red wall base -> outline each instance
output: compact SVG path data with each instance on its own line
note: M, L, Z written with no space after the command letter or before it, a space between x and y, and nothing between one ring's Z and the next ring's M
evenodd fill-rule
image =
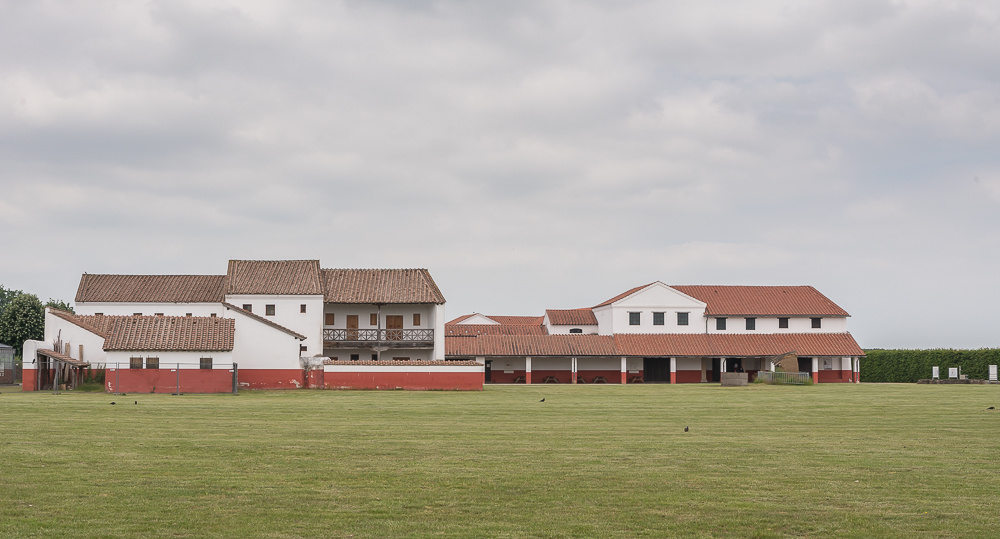
M702 375L701 370L676 370L676 383L701 383L702 379Z
M851 382L851 370L823 370L818 372L818 383L847 383Z
M313 386L308 384L302 369L239 369L238 377L240 389L296 389ZM318 387L323 387L322 378L318 379L313 375L315 383L319 383ZM309 372L316 373L321 377L323 373L322 369Z
M372 372L326 372L324 375L325 389L378 389L433 390L483 390L483 375L479 372Z
M169 369L106 369L105 390L110 393L232 393L232 371L228 369L182 369L178 371Z
M22 391L35 391L36 369L24 369L22 372Z

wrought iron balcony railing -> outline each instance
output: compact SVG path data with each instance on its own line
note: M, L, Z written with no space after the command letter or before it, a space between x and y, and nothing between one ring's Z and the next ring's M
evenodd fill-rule
M327 342L350 342L355 343L359 342L370 343L389 342L410 343L434 343L434 329L323 329L323 339Z

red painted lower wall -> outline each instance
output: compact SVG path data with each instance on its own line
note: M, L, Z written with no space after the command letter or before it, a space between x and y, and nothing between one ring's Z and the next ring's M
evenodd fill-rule
M331 372L325 372L324 377L325 389L395 389L418 390L483 390L483 377L482 372Z
M35 391L36 370L34 369L24 369L22 372L22 391Z
M509 374L502 371L492 370L491 373L491 383L498 383L507 384L514 383L515 379L519 378L523 379L525 376L525 370L515 370ZM517 383L524 383L522 381Z
M305 378L305 372L301 369L244 369L240 368L238 373L239 389L296 389L307 387L307 382ZM313 373L318 372L322 375L322 370L314 370Z
M822 370L818 372L818 383L847 383L851 381L851 371L847 370L843 371L839 370Z
M578 380L580 380L584 383L593 383L593 380L597 377L603 377L608 384L621 384L621 373L620 369L608 369L606 370L578 370ZM638 375L634 374L630 374L626 372L627 379Z
M105 390L110 393L232 393L232 371L228 369L182 369L178 370L164 369L107 369L105 377Z
M677 383L701 383L702 379L702 370L676 370L676 379Z

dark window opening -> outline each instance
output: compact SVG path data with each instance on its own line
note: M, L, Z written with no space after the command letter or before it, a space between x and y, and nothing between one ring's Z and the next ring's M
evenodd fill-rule
M353 361L358 361L360 357L360 355L358 354L350 354L350 360Z
M209 370L213 369L213 358L200 358L200 369Z
M242 306L243 310L247 311L248 312L252 312L252 304L243 304Z
M677 325L681 326L685 326L689 324L689 313L685 312L677 312Z
M665 313L661 312L653 312L653 325L664 325Z
M146 369L159 369L159 361L158 357L147 357L146 360Z
M779 328L783 329L787 329L789 326L789 318L785 317L780 317L782 318L778 318L778 320Z
M720 331L726 330L726 324L727 318L716 318L716 329Z
M306 304L301 304L300 307L300 313L305 313L307 312L307 308Z
M570 334L582 334L583 330L580 328L571 328L569 331Z
M755 326L756 318L752 317L748 317L745 319L746 323L746 330L755 330Z
M139 357L130 357L130 369L143 369L143 358Z
M640 325L641 321L641 312L629 312L629 325Z
M274 316L275 314L275 305L271 304L267 305L265 305L265 315L270 316Z
M377 353L373 353L371 356L371 360L374 361L378 361L378 355Z
M821 322L822 318L811 318L811 326L812 328L817 329L821 328Z

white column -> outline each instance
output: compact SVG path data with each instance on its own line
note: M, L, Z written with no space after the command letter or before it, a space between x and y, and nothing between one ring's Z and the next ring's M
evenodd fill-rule
M621 361L621 383L624 384L627 382L626 375L627 377L627 369L626 358L622 356Z
M720 358L720 370L723 374L727 372L727 367L726 362L727 364L726 358Z
M577 358L572 356L571 361L571 381L573 384L577 383L577 371L578 373Z
M527 384L531 384L531 358L530 356L525 358L526 364L526 368L525 383Z
M676 357L670 357L670 383L672 384L676 383Z

